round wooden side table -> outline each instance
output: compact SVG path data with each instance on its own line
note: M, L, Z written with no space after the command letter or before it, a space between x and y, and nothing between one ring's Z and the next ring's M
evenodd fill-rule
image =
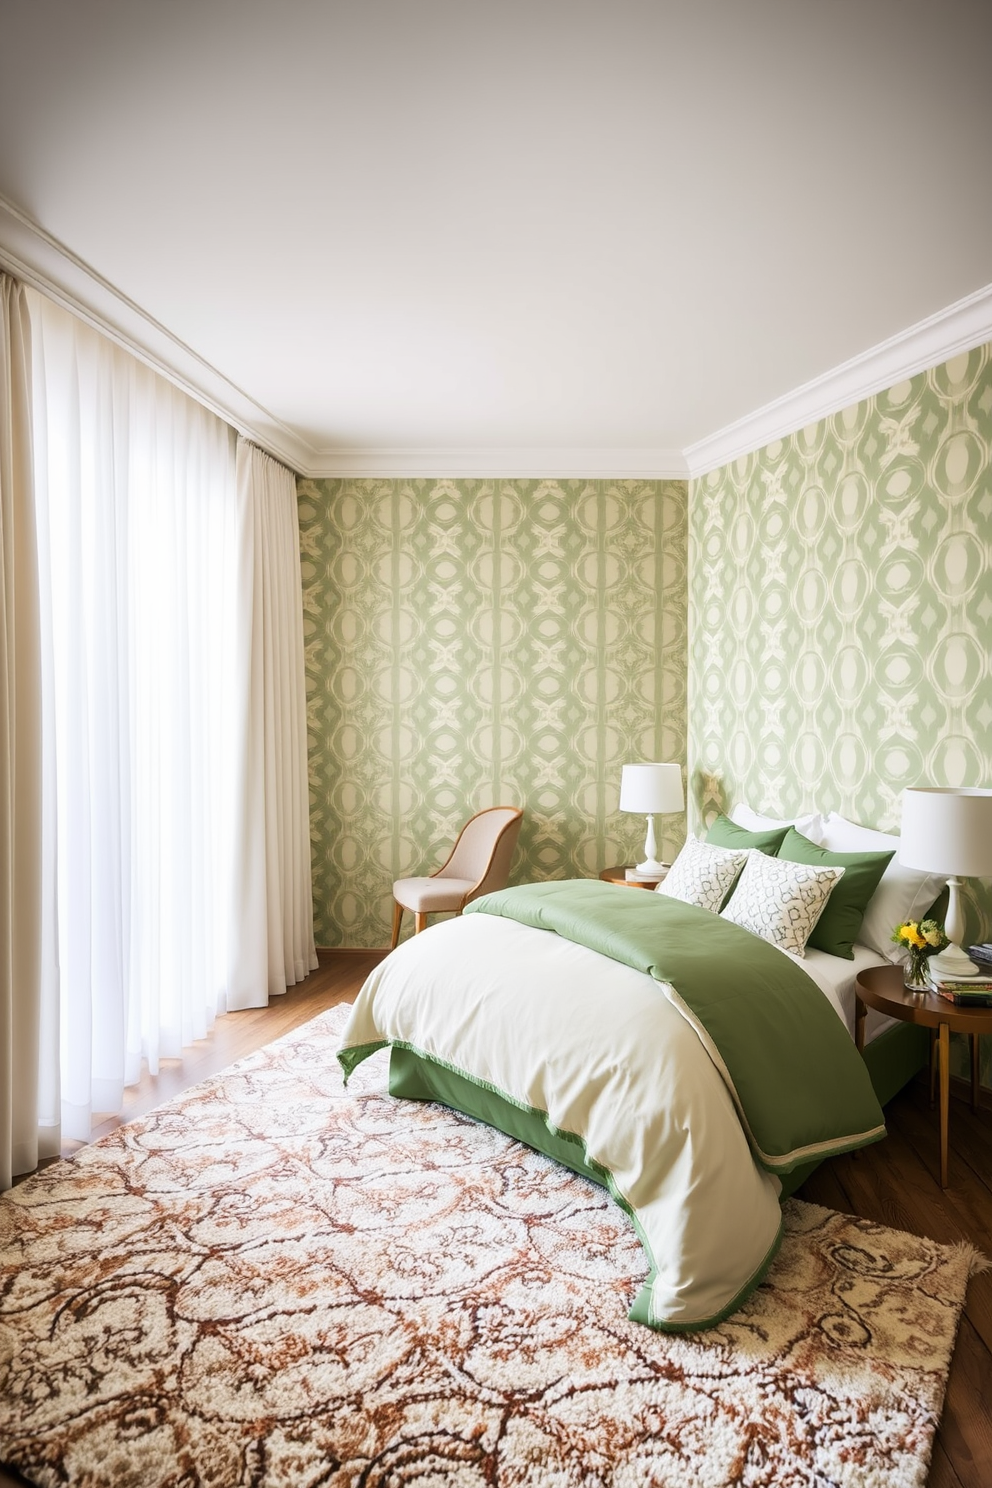
M856 979L855 1039L858 1050L863 1052L865 1020L868 1006L890 1017L927 1027L935 1032L939 1089L940 1131L940 1184L946 1189L948 1180L949 1037L951 1031L969 1034L971 1043L972 1108L977 1109L979 1078L979 1042L981 1035L992 1033L992 1008L966 1008L952 1003L931 992L920 994L905 987L902 966L887 965L868 968L860 972Z
M666 875L664 873L655 879L639 881L626 878L626 865L619 865L606 868L599 873L600 880L610 883L653 891Z

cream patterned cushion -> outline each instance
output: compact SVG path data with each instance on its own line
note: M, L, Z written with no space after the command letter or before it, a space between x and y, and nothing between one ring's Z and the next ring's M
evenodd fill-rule
M717 914L751 852L747 849L728 849L702 841L690 836L667 874L655 891Z
M819 868L770 857L760 852L751 852L731 898L722 913L724 917L782 949L804 956L806 942L826 904L831 892L845 871L843 867Z

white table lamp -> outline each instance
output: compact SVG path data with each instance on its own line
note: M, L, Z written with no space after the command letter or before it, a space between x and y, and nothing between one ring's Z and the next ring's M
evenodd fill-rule
M622 771L619 810L645 815L647 819L647 830L644 850L645 861L637 865L638 874L663 876L667 866L658 861L654 825L654 815L680 813L684 808L684 798L681 766L671 763L623 764Z
M901 837L898 855L901 864L948 877L949 901L944 930L951 944L928 961L933 976L950 978L974 976L981 970L960 947L965 934L965 918L959 894L962 878L992 876L992 789L956 789L917 787L903 792Z

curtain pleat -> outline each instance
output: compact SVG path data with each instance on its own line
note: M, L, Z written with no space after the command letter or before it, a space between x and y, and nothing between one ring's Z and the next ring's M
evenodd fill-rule
M60 1143L57 1096L57 967L44 935L53 933L52 905L45 892L54 859L52 842L46 839L45 776L48 759L42 736L43 670L32 451L30 322L24 288L0 273L0 1188L9 1188L13 1175L34 1169L40 1158L57 1154Z
M232 932L228 1000L231 1008L264 1006L269 996L281 994L317 966L313 934L306 738L306 711L298 518L293 474L241 438L237 450L238 542L237 673L240 697L239 744L236 771L236 864L231 913Z
M61 1076L63 1133L88 1140L93 1114L119 1111L125 1086L209 1032L216 1014L226 1008L233 799L231 780L236 704L231 665L234 644L235 444L229 427L112 343L40 295L31 292L40 566L49 579L53 668L51 720L57 766L59 960L61 964Z
M237 437L226 424L118 347L47 299L0 276L0 515L0 1186L59 1150L62 1137L89 1140L94 1114L119 1111L125 1087L209 1032L217 1012L263 1004L317 967L312 924L301 581L295 482L290 472Z

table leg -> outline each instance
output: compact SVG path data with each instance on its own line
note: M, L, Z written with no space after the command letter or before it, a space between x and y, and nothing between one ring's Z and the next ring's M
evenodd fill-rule
M973 1033L969 1035L971 1047L972 1105L973 1112L977 1112L978 1108L980 1061L980 1035Z
M940 1108L940 1183L942 1190L948 1187L948 1126L949 1104L949 1026L945 1023L940 1023L938 1034Z
M855 1042L857 1051L863 1055L865 1027L867 1008L864 1002L855 993Z
M930 1106L932 1110L936 1103L936 1077L937 1073L936 1050L937 1032L936 1028L929 1028L929 1035L930 1046L929 1055L930 1099Z

